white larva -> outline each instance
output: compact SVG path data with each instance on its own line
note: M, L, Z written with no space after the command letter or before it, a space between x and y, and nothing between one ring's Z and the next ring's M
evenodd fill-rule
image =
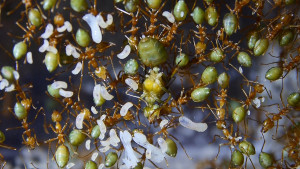
M99 169L103 169L104 168L104 164L100 164L98 168Z
M161 137L157 139L157 141L161 149L162 153L165 153L167 150L167 145L166 141L162 138Z
M53 33L53 26L50 22L49 25L48 23L45 29L45 31L41 36L41 38L46 39L50 37Z
M93 91L93 96L94 100L100 100L101 97L100 90L101 85L99 84L97 85L95 85Z
M179 118L179 122L182 126L192 130L194 130L198 132L204 132L207 128L208 127L206 123L196 123L187 118L188 117L183 116Z
M76 128L81 129L83 128L83 124L84 116L86 114L82 113L79 113L76 118L75 125L76 123Z
M113 95L109 94L105 87L104 86L100 86L100 93L102 97L106 100L111 100L115 97Z
M97 22L97 20L95 16L91 14L85 14L87 15L83 16L83 20L87 22L87 23L91 29L92 34L92 38L95 43L100 43L102 40L102 34L99 26Z
M169 11L164 11L162 14L162 16L166 17L167 19L170 23L174 23L175 21L175 19L172 13L168 12Z
M95 161L98 156L98 152L94 152L91 157L91 160L94 161Z
M124 59L129 55L131 51L131 47L128 45L126 45L121 53L117 54L117 57L120 59Z
M243 74L243 70L242 67L239 67L239 71L242 75Z
M163 129L164 127L168 122L169 121L165 119L161 121L160 124L160 128Z
M93 114L98 114L98 112L94 106L91 106L91 110Z
M85 144L86 149L89 150L90 150L90 147L91 141L92 140L88 139Z
M66 47L66 55L69 56L72 54L73 50L75 50L75 48L70 44L69 43Z
M80 62L79 61L76 65L75 69L73 71L72 69L72 74L77 75L82 69L82 63Z
M72 30L72 26L70 22L69 21L65 21L64 24L68 32L71 32Z
M15 85L13 84L11 84L11 85L6 88L5 87L5 92L10 92L14 90L15 89Z
M66 167L66 169L69 169L73 167L74 166L76 165L73 163L68 163Z
M49 43L47 39L46 41L45 38L43 44L39 49L40 54L41 53L45 52L48 48L49 47Z
M124 131L120 131L120 139L122 143L125 150L125 158L124 156L123 161L128 168L133 168L137 165L138 161L138 160L131 145L132 137L130 133L126 130L123 132Z
M32 52L27 52L26 57L27 62L30 64L34 63L33 62L32 56Z
M96 17L98 25L102 28L104 29L108 27L108 26L112 24L113 20L113 16L110 14L107 15L107 21L105 22L101 14L98 14Z
M138 89L138 85L134 80L130 78L126 78L125 81L126 84L134 90L136 91Z
M103 121L106 117L106 115L102 115L98 121L97 119L97 123L99 126L100 130L100 134L99 139L102 140L104 139L106 131L106 127Z
M9 83L7 79L3 79L0 83L0 90L2 90L9 85Z
M126 115L128 111L133 105L131 102L126 102L128 103L125 103L122 107L120 111L120 114L121 116L125 116Z
M47 51L51 52L55 54L57 54L58 50L55 48L57 47L49 46L47 47Z
M67 30L69 32L73 31L72 30L72 26L70 22L69 21L65 21L63 26L58 28L57 29L58 32L63 32Z
M67 87L67 83L63 81L56 81L52 83L51 86L53 89L60 89L61 88L66 89Z
M15 81L16 80L18 80L20 76L18 72L14 70L13 73Z
M68 98L73 96L73 92L71 91L66 91L62 89L59 89L59 94L64 97Z

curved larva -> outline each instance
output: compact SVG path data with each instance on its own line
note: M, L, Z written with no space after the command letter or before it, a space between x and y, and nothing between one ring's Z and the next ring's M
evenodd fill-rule
M46 39L50 37L53 33L53 29L54 29L52 24L51 23L47 24L47 25L45 29L45 31L41 36L41 38Z
M80 62L79 61L76 65L75 69L72 71L72 74L77 75L82 69L82 63Z
M134 80L130 78L126 78L125 81L126 84L134 90L136 91L138 89L138 85Z
M30 64L34 63L33 62L32 56L32 52L27 52L26 57L27 62Z
M87 15L83 16L83 20L87 22L91 29L92 34L92 38L95 43L100 43L102 40L102 34L99 26L97 22L97 20L95 16L91 14L85 14Z
M122 107L120 111L121 116L125 116L126 115L128 111L133 105L131 102L126 102L128 103L125 103Z
M84 114L85 115L84 113L79 113L76 118L76 123L75 121L76 126L78 129L82 129L83 127Z
M174 23L175 21L175 19L172 13L168 12L169 11L164 11L162 14L162 16L166 17L167 19L170 23Z
M71 91L66 91L62 89L59 89L59 94L64 97L69 98L67 97L72 97L73 96L73 92Z
M183 116L179 118L179 123L184 127L188 128L192 130L194 130L198 132L204 132L207 128L208 127L206 123L196 123L192 121L186 117Z
M121 53L117 54L117 57L120 59L124 59L129 55L131 51L131 47L128 45L126 45Z

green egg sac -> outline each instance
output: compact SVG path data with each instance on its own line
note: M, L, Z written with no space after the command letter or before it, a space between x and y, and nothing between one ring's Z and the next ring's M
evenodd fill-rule
M179 0L176 4L174 8L174 9L173 13L176 20L177 21L183 21L186 17L188 13L188 8L184 0Z
M223 19L223 24L226 34L229 36L236 32L236 31L238 27L238 20L236 15L232 13L229 13L225 14L225 15Z
M204 21L205 17L205 12L201 8L197 6L198 7L195 7L192 14L191 15L193 19L196 24L200 24Z
M69 149L64 145L60 145L57 149L55 153L55 158L57 163L60 168L62 168L66 166L69 160Z
M194 102L200 102L205 100L210 94L210 89L206 87L200 87L195 89L194 89L192 93L191 92L191 97Z
M20 42L16 44L15 43L13 50L13 55L16 60L18 60L22 58L27 52L27 46L25 42Z

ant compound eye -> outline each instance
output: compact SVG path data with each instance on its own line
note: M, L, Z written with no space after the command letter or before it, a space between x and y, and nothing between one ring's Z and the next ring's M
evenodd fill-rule
M212 6L209 6L205 11L205 18L207 22L210 26L216 26L218 22L219 15L216 8Z
M84 30L80 28L80 29L77 30L76 35L76 40L77 44L78 44L82 47L87 47L89 44L91 39L88 33L89 32L87 32Z
M137 11L139 3L140 3L140 0L126 0L125 3L124 7L127 12L133 13Z
M23 119L27 118L27 112L25 108L21 103L17 102L14 107L14 112L16 116L19 120L23 120Z
M56 54L55 54L52 52L47 52L46 56L45 57L45 62L44 60L47 69L50 73L54 71L57 67L59 63L59 57L58 53Z
M249 53L243 52L239 52L238 56L237 57L238 62L243 66L246 67L250 67L252 66L252 62L251 57L247 54Z
M186 17L189 11L187 6L184 0L179 0L176 4L174 8L174 9L173 13L176 20L177 21L181 21L185 20Z
M111 152L109 153L108 153L105 159L105 167L111 167L117 162L118 158L118 156L116 152Z
M236 167L236 166L240 166L243 165L244 161L244 157L242 153L238 150L236 150L232 153L231 158L231 164Z
M13 50L13 55L16 60L18 60L22 58L27 52L27 46L25 42L20 42L16 44L15 43Z
M259 155L259 161L260 165L264 168L267 168L272 166L274 161L272 155L269 154L264 152L261 152Z
M193 19L196 24L202 24L205 18L205 14L204 10L197 6L197 7L194 8L193 13L191 13L191 15Z
M2 144L5 140L5 136L3 132L1 130L0 133L0 144Z
M77 12L82 12L87 10L88 6L88 5L86 1L87 0L70 0L70 4L72 9Z
M247 39L249 40L247 41L248 47L249 49L253 49L254 48L256 43L259 39L259 35L258 32L254 31L250 32Z
M177 153L177 146L176 144L172 139L168 138L164 141L166 141L167 147L166 154L167 154L172 157L176 157Z
M274 67L270 68L267 72L266 71L265 78L271 81L273 81L277 80L282 76L283 72L282 68L278 67Z
M219 75L217 81L218 81L218 85L223 89L227 88L229 85L230 78L228 74L225 72L223 72L223 73Z
M243 154L249 155L253 155L257 152L255 152L255 148L252 143L245 141L243 141L239 143L239 148Z
M161 5L162 0L147 0L147 4L149 7L150 8L154 9L158 9Z
M224 53L223 52L220 48L214 48L212 52L211 52L209 56L210 56L210 60L213 62L216 62L217 63L222 61L225 57Z
M280 34L279 39L279 45L282 46L286 46L291 43L294 39L294 33L291 29L287 29L285 30Z
M268 39L259 39L255 44L253 51L255 56L259 56L264 54L267 50L269 45L269 43Z
M214 83L217 79L218 78L218 74L216 68L211 66L207 67L203 72L201 78L202 82L206 84L210 84Z
M46 10L46 11L51 9L54 8L55 5L57 0L45 0L41 3L43 4L43 9Z
M236 32L236 31L238 27L238 20L236 15L232 13L229 13L225 14L225 15L223 19L223 26L227 35L229 36Z
M96 163L90 160L85 164L85 169L97 169L98 168Z
M187 65L189 61L189 58L187 54L183 53L179 54L178 54L175 61L176 65L178 65L178 67L183 67Z
M244 107L240 106L240 107L235 108L232 114L232 116L233 120L237 123L242 121L242 119L243 121L246 115L246 109L245 111Z
M192 93L191 92L191 97L194 102L200 102L206 100L210 94L210 89L207 87L202 87L194 89Z
M299 92L295 92L293 93L292 93L288 96L287 101L290 106L295 107L300 107L300 93Z
M74 129L70 132L69 136L69 140L71 145L76 146L78 146L83 143L86 137L87 136L80 131L81 130Z
M128 60L125 64L124 68L124 72L129 75L135 75L138 71L138 66L139 66L137 61L135 59L132 59Z
M33 8L35 9L32 9L30 10L28 15L30 23L35 26L38 27L42 24L42 21L43 19L39 11L40 10Z
M60 145L57 149L55 153L55 158L57 163L60 168L64 168L67 164L69 160L69 157L70 153L68 148L64 145Z
M147 66L152 67L157 66L167 61L168 55L166 50L162 43L156 39L147 37L140 40L140 41L138 45L139 57L140 57L142 62Z

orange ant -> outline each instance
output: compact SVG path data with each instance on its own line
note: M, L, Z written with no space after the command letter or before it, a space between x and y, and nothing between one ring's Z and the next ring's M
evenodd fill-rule
M142 13L150 18L150 24L148 28L146 27L147 28L146 32L143 33L146 35L150 35L150 36L154 34L155 30L159 27L154 24L157 22L157 17L159 13L160 11L161 13L161 11L165 5L167 1L165 1L160 7L158 10L152 9L151 11L147 6L146 9L150 14L150 16L148 13L141 9L141 11Z
M65 136L64 132L68 126L68 122L62 127L60 123L62 119L62 117L61 113L57 111L53 111L51 117L52 120L55 124L55 129L51 123L49 126L52 130L53 132L57 134L57 137L55 138L50 139L46 141L45 142L45 143L49 143L53 141L58 140L57 144L63 144L65 141Z
M285 14L278 16L280 20L278 24L276 24L273 28L272 23L278 19L278 18L273 21L270 22L268 26L268 34L266 36L269 40L273 40L275 36L279 33L282 28L287 25L291 22L294 15L293 13L288 13L290 14Z
M176 23L178 22L175 22L171 25L173 26L166 26L163 24L161 24L162 27L167 30L166 32L161 35L160 36L160 37L163 36L160 40L164 45L168 45L170 41L172 41L174 37L174 34L175 36L178 32L177 31L178 27L182 24L182 22Z
M138 23L138 21L141 16L139 16L140 9L138 9L136 15L135 15L132 13L128 13L128 12L121 9L115 6L116 9L122 13L126 14L127 15L132 17L130 21L126 23L125 27L127 27L131 22L131 29L125 32L126 33L131 33L131 36L128 38L127 38L130 45L131 46L135 47L136 51L137 50L138 40L137 33L139 29L140 28L136 26Z
M227 128L223 128L222 130L224 137L223 136L215 135L213 141L211 142L215 142L217 136L218 137L224 140L226 140L228 141L228 143L225 143L219 144L218 155L217 153L216 159L217 159L220 152L221 145L222 146L227 145L231 145L230 147L230 151L232 147L233 148L238 145L238 144L242 138L243 137L239 136L239 131L235 132L235 133L233 137L233 124L231 124L230 127L230 133L229 130Z

